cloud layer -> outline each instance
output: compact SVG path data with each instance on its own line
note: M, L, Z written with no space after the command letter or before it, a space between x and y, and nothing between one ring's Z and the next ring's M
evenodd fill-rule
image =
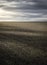
M0 0L0 21L5 21L5 20L9 21L7 20L12 21L10 20L14 21L12 20L17 21L47 21L47 0Z

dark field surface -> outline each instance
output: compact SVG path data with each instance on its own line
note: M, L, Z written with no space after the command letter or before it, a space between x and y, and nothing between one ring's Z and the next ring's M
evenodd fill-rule
M47 65L47 32L45 31L46 32L40 31L42 32L36 31L33 30L33 31L26 30L24 29L25 30L17 28L16 29L11 26L12 27L7 26L9 27L0 26L0 65ZM35 33L37 34L34 35L28 35L30 31L31 34L32 32L32 34ZM23 32L27 32L25 33L29 32L28 33L27 35L24 35ZM12 31L16 33L17 30L18 32L17 31L18 34L11 33ZM35 35L38 34L39 33L40 34L44 34L42 35ZM22 35L18 33L20 31L22 34ZM9 33L6 33L7 30ZM3 32L4 31L6 32Z

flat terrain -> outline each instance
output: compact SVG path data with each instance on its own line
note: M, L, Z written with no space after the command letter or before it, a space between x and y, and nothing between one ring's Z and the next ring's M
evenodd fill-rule
M4 64L9 65L47 65L47 23L0 23L0 65L6 65Z

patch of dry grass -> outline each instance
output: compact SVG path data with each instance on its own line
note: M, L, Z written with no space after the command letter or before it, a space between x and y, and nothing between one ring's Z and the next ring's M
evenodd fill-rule
M0 33L0 65L6 65L4 64L9 65L47 65L47 36L33 36L31 35L32 36L25 35L27 36L23 35L17 35L9 33L10 34L6 33ZM36 25L32 23L33 24L28 23L24 24L26 23L17 23L13 24L13 23L10 24L14 26L10 26L9 27L10 23L3 23L3 25L0 25L0 32L2 29L2 31L6 30L4 31L12 31L10 30L15 31L13 30L17 31L15 30L21 31L19 30L26 32L24 31L28 32L30 30L26 31L27 28L28 30L30 28L31 30L30 26L33 27L30 25ZM43 27L44 25L43 23L43 25L41 24ZM38 24L39 23L35 24L38 25ZM25 24L25 29L24 27ZM23 30L24 28L25 30Z

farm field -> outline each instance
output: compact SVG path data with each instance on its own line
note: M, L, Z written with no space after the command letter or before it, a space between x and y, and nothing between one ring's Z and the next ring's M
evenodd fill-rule
M47 65L47 23L10 23L6 22L8 23L3 22L5 23L0 23L0 65L6 65L4 64L9 65Z

